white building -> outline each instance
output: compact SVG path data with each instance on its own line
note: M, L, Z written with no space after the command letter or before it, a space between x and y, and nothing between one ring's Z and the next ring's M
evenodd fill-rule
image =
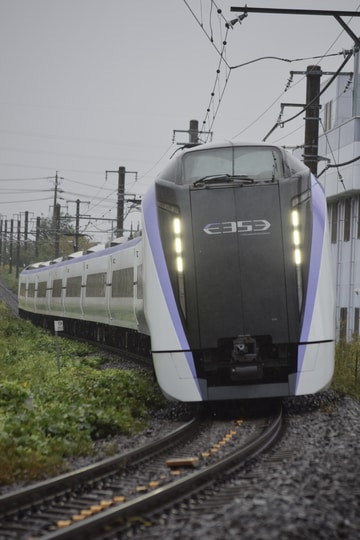
M360 154L360 88L359 56L357 52L354 62L354 79L349 85L349 75L338 76L321 97L321 104L319 134L319 156L327 158L331 165L339 164L339 168L331 167L321 174L326 165L326 161L319 161L318 173L325 188L328 203L329 221L334 279L336 287L336 317L337 339L342 338L351 339L354 334L359 336L360 326L360 160Z

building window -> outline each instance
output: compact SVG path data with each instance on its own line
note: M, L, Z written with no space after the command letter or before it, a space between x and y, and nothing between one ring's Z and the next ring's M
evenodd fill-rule
M335 202L331 204L331 243L336 243L337 241L337 237L338 217L338 204L339 203Z
M357 336L359 336L359 316L360 310L359 308L355 308L354 319L354 334Z
M344 340L346 339L347 331L347 309L346 307L342 307L341 309L340 307L340 340Z
M332 101L331 101L327 103L326 102L324 109L324 129L325 131L329 131L331 129L332 125Z
M345 200L344 211L344 241L348 241L350 240L351 220L351 199L349 198Z
M358 196L357 213L357 238L360 239L360 195Z

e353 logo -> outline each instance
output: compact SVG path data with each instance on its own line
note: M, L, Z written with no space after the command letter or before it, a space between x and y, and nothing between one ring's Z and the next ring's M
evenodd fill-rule
M263 219L259 219L257 220L231 221L216 223L211 223L206 225L203 229L206 234L223 234L236 233L245 234L264 233L270 229L271 225L267 220Z

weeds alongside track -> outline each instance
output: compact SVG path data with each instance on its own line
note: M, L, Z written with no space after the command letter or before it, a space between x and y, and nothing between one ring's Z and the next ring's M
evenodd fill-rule
M30 323L12 317L7 308L0 302L0 364L2 376L0 384L0 485L25 480L44 478L62 470L67 458L91 453L94 440L118 434L133 434L145 428L150 413L165 404L151 376L144 371L138 370L99 369L104 359L95 354L96 349L72 340L61 339L60 374L57 369L55 338Z

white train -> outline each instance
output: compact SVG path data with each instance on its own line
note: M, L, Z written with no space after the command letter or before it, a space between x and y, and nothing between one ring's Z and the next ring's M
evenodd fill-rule
M61 319L67 332L145 354L150 352L159 385L167 398L184 401L221 400L309 394L324 389L330 384L334 366L334 296L330 269L325 196L319 183L304 165L281 148L269 145L226 142L183 149L172 159L145 196L142 207L143 235L130 241L74 254L68 258L31 265L21 273L19 283L19 314L45 326L52 327L54 321Z

